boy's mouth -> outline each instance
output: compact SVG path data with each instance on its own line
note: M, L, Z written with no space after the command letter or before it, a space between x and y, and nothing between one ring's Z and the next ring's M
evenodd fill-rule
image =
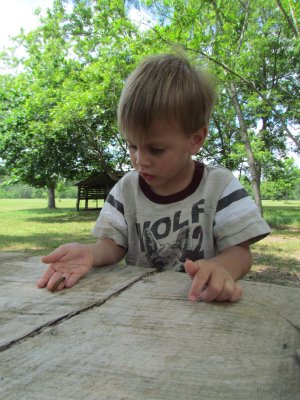
M144 173L140 173L140 174L145 181L149 182L153 180L154 178L154 176L149 174Z

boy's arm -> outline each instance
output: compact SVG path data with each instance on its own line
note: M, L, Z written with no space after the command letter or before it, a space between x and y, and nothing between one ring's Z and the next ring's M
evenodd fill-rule
M122 259L126 253L126 249L118 245L112 239L103 239L93 244L87 244L71 243L63 245L59 247L47 256L42 257L42 262L50 265L36 284L41 288L47 286L48 290L61 289L65 287L69 288L75 285L86 273L90 271L93 266L102 266L116 263ZM56 288L56 284L61 279L61 283Z
M198 297L207 302L216 301L229 301L234 302L239 300L242 295L242 289L235 281L247 274L251 267L252 262L252 258L248 242L245 242L238 245L230 247L221 252L218 256L205 260L198 260L194 262L189 260L185 261L185 267L186 271L190 276L192 280L192 284L189 294L189 299L194 302Z
M127 251L124 247L117 245L112 239L104 238L93 244L86 246L89 246L93 255L93 267L99 267L116 263L120 261L125 255Z

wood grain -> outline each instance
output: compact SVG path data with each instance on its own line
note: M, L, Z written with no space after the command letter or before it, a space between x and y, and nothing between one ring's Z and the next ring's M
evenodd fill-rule
M29 399L61 399L116 400L127 399L146 400L203 399L210 400L229 399L298 400L300 391L300 366L296 356L300 348L299 289L241 281L245 291L244 298L237 304L198 302L192 305L187 299L190 282L188 275L174 272L164 272L141 278L101 303L44 328L31 337L25 338L1 353L0 377L1 381L0 397L6 400ZM69 302L82 298L80 290L68 290ZM46 291L39 291L40 303L49 299ZM109 281L110 270L100 270L98 279L103 274ZM133 273L134 267L128 267L127 272ZM95 280L93 275L86 282ZM36 307L32 304L32 313Z
M45 326L57 322L66 317L80 312L97 304L101 304L113 295L147 274L153 270L142 268L130 268L126 266L113 266L100 269L95 269L71 289L67 289L53 293L45 289L37 289L36 282L46 268L41 262L39 257L28 257L10 254L0 256L0 349L5 349L25 336L33 334Z

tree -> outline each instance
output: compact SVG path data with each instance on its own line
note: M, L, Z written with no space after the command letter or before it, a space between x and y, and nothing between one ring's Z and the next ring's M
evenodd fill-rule
M266 154L271 152L276 159L278 152L284 152L287 146L287 138L292 139L297 149L299 149L299 137L292 132L288 125L299 124L294 97L299 91L299 39L298 34L299 8L294 1L285 1L283 5L290 14L287 20L281 8L277 7L273 0L264 0L237 2L230 0L217 1L206 0L201 2L194 0L185 1L179 0L143 2L160 23L150 29L157 40L172 45L178 44L187 51L189 55L213 66L220 86L219 94L221 106L228 105L225 112L219 111L219 104L211 126L213 140L218 135L223 134L219 144L227 144L227 153L221 146L218 159L226 165L230 164L227 155L232 153L228 147L237 148L236 143L243 142L245 150L238 157L243 164L245 154L246 156L256 202L261 209L260 190L260 182L263 166L253 152L251 137L256 138L264 146ZM227 113L232 118L232 107L235 111L234 120L229 121L226 117ZM232 128L228 132L220 127L225 125ZM224 124L217 118L221 116L226 119ZM229 98L230 102L224 101L224 96ZM262 128L258 129L260 123Z
M288 158L281 161L279 161L277 165L269 175L267 182L272 185L273 198L280 200L288 200L292 196L297 183L300 178L300 170L296 167L292 158Z
M58 7L60 2L55 2L55 18L49 17L42 27L38 28L27 35L22 33L17 37L18 42L26 48L28 56L23 62L24 72L16 76L11 76L5 88L6 95L2 93L2 102L1 128L2 136L0 152L13 181L22 181L36 187L47 187L49 192L49 208L55 208L54 190L60 176L69 175L70 169L66 168L69 160L74 160L78 151L76 144L78 142L65 131L62 132L51 124L51 110L58 102L61 95L60 87L64 79L69 73L71 65L66 58L68 46L61 34L59 27L62 16L62 10Z
M2 77L0 116L1 135L0 154L13 179L26 181L33 185L47 186L53 195L58 179L78 179L89 173L102 169L112 172L129 164L125 144L120 137L116 123L116 107L124 80L140 59L147 54L169 50L172 46L184 48L191 60L213 70L217 78L218 100L212 120L209 138L201 156L250 176L256 203L261 207L260 192L260 178L276 167L276 160L284 158L288 150L287 137L294 141L294 150L299 149L299 136L289 126L299 126L299 115L295 98L299 93L299 5L293 0L247 0L238 2L231 0L163 0L142 1L104 0L56 0L41 21L40 27L26 35L22 32L16 40L27 49L27 57L18 61L23 67L23 72L15 76ZM148 8L152 21L147 30L140 31L127 16L128 6ZM9 62L15 63L16 57L12 54L5 57Z
M49 207L55 207L54 190L60 178L75 179L99 169L113 171L117 168L121 168L126 160L126 149L117 134L116 117L116 106L123 81L128 72L137 50L132 44L137 37L136 29L125 17L124 2L120 0L108 1L74 1L72 10L67 13L64 0L55 0L52 9L48 9L46 17L41 17L41 24L38 28L26 35L22 32L17 39L19 44L25 47L28 56L23 60L19 60L24 69L23 73L8 80L2 97L1 134L0 154L13 179L23 181L34 186L47 187L49 191ZM16 99L12 94L18 92ZM116 40L122 37L124 41ZM21 84L22 90L17 89Z

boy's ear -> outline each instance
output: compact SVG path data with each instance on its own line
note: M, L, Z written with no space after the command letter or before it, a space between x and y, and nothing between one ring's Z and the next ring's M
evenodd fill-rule
M191 139L190 148L190 154L193 155L197 154L198 152L202 147L205 141L208 134L208 129L206 126L201 128L198 131L194 133Z

